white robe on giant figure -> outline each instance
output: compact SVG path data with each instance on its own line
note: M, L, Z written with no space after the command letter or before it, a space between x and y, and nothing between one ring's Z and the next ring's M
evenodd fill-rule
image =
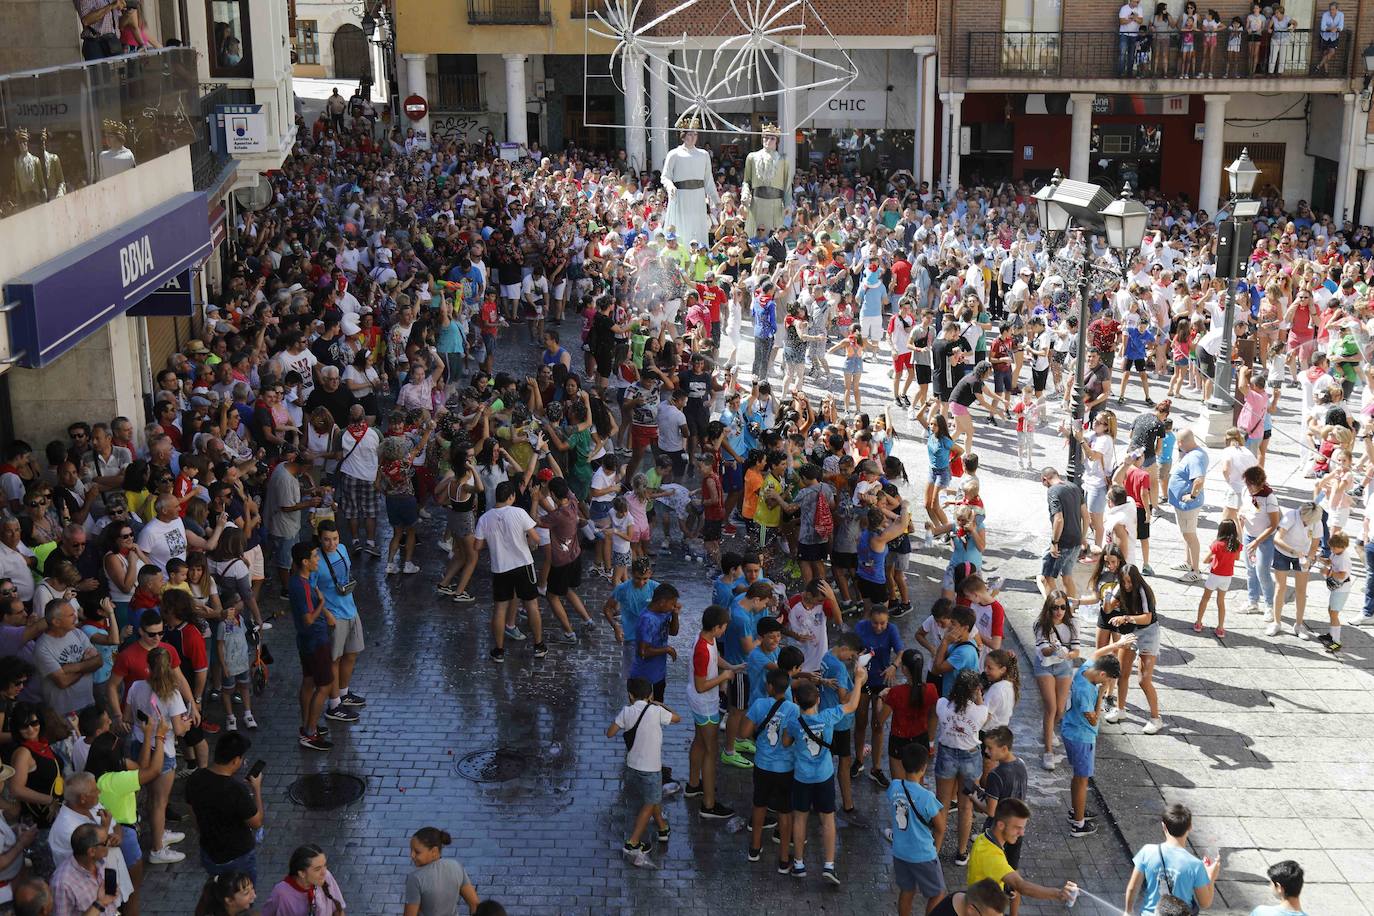
M681 245L696 239L703 247L709 246L710 221L708 203L712 206L718 205L719 197L714 181L709 153L701 149L678 146L666 154L661 172L662 183L672 192L665 218L665 227L673 226ZM700 183L695 187L681 188L681 182Z

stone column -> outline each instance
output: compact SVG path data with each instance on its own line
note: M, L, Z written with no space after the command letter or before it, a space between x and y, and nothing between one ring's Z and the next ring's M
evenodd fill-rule
M523 146L528 146L527 113L527 94L525 66L528 55L513 53L502 54L504 61L507 102L506 135L507 142L517 143Z
M644 100L644 58L638 51L629 50L622 57L622 81L625 93L626 133L625 148L628 162L634 170L646 169L646 114Z
M434 103L428 91L426 70L427 54L403 54L406 71L406 85L408 93L423 96L431 109ZM430 139L430 120L428 112L425 117L417 121L411 121L408 116L400 117L397 122L398 126L413 127L419 136L422 132L426 139Z
M1075 93L1070 96L1073 106L1071 125L1071 151L1068 177L1073 180L1086 182L1089 178L1090 162L1092 108L1095 97L1093 93Z
M1338 154L1338 164L1337 183L1333 211L1334 219L1338 228L1348 216L1354 200L1354 175L1351 166L1351 147L1355 129L1356 95L1352 93L1342 95L1343 105L1341 139Z
M656 168L660 166L669 150L670 96L668 83L669 75L667 59L650 56L648 60L648 67L651 131L651 143L652 161L648 168Z
M914 172L918 183L922 181L930 182L932 187L937 181L934 173L936 121L936 56L934 48L918 48L918 99L916 133L914 145Z
M1374 169L1363 169L1364 179L1364 187L1358 215L1358 224L1363 226L1374 225Z
M1204 96L1205 107L1204 116L1204 135L1201 160L1199 193L1197 207L1212 215L1217 211L1221 189L1222 162L1224 145L1225 109L1230 95L1209 95Z
M790 87L797 85L797 61L795 55L779 52L780 73L785 89L779 96L778 110L779 126L782 135L779 149L791 165L794 175L800 170L800 164L796 161L797 155L796 133L797 127L797 101L794 90Z
M943 180L947 197L953 195L959 184L960 176L960 138L962 123L961 107L964 96L963 92L949 92L941 95L945 114L945 132L943 146Z

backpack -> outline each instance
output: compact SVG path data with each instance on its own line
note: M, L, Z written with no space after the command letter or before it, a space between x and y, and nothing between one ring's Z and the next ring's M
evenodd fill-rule
M812 524L818 537L827 541L832 537L834 529L833 516L823 488L817 498L812 518Z

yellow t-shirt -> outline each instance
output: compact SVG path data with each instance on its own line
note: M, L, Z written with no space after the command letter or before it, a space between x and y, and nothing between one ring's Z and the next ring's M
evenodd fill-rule
M123 825L131 825L137 822L136 800L140 785L138 772L134 770L108 772L97 779L101 805L108 810L116 823Z
M765 476L760 491L760 497L756 506L754 519L758 524L769 527L777 527L781 519L781 505L769 505L766 495L782 496L782 483L771 474Z
M1006 875L1014 871L1007 859L1004 850L989 839L986 833L980 833L975 839L971 848L968 862L967 883L971 886L986 878L991 878L1001 885Z
M163 594L170 590L178 590L183 591L194 598L195 596L191 588L189 583L183 582L184 583L176 584L168 583L163 586Z

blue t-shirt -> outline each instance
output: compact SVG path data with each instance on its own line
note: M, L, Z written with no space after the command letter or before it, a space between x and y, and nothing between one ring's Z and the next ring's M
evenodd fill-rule
M646 678L652 685L665 680L668 655L662 654L647 658L641 658L638 652L638 643L660 648L668 645L669 627L671 620L671 614L647 610L639 616L636 629L636 651L629 676Z
M887 295L887 289L880 281L873 285L861 287L859 291L861 317L880 317L882 313L882 298Z
M726 581L724 575L716 577L713 581L712 603L727 609L731 606L734 600L734 581Z
M613 591L611 597L617 601L620 611L621 627L626 641L635 641L638 630L638 620L648 605L659 583L651 579L647 581L642 589L636 588L632 579L620 583Z
M972 564L976 568L981 569L983 556L971 531L966 531L963 538L952 532L951 541L952 549L949 565L952 568L964 563ZM984 521L981 515L975 518L975 526L980 531L984 529Z
M299 575L292 575L289 581L288 590L293 620L296 630L296 638L298 651L303 654L309 654L322 645L328 644L331 639L327 621L323 613L318 614L312 623L306 624L307 614L320 608L323 604L323 599L317 590L308 584L307 580Z
M834 679L840 687L847 692L853 688L853 679L846 665L828 651L821 660L820 676L824 679ZM820 687L820 709L840 708L843 704L838 691L822 683ZM852 729L855 717L853 713L843 714L836 727L842 731Z
M1251 912L1249 916L1308 916L1305 911L1294 911L1281 904L1274 904L1270 905L1266 904L1255 907Z
M1162 442L1159 459L1160 463L1167 464L1172 463L1177 438L1174 432L1167 431L1160 442Z
M1099 727L1087 721L1086 714L1096 710L1098 688L1085 678L1084 673L1092 667L1092 662L1077 669L1071 682L1070 702L1061 724L1061 734L1064 739L1087 744L1095 743Z
M755 646L746 659L746 671L749 682L749 703L767 696L766 684L770 664L775 666L781 649L780 645L771 652L766 652L759 646Z
M947 650L946 659L953 667L942 675L941 686L941 696L948 698L959 672L963 670L980 670L979 653L973 641L966 641L952 646Z
M1126 332L1125 358L1131 360L1145 359L1147 354L1147 345L1155 339L1154 331L1147 329L1142 329L1137 326L1132 327L1128 326Z
M778 710L768 722L767 727L761 732L756 731L754 738L755 747L754 764L756 768L775 773L791 772L793 768L792 749L783 746L782 737L799 713L799 709L795 703L785 698ZM777 700L768 695L753 701L745 713L757 730Z
M1145 845L1133 856L1133 864L1146 877L1140 916L1154 916L1162 894L1170 893L1189 904L1194 903L1196 889L1208 885L1210 879L1201 860L1184 849L1169 843ZM1163 871L1167 867L1169 880L1164 880Z
M951 438L929 435L926 440L929 463L932 470L949 470L953 442Z
M1182 456L1171 472L1168 484L1169 504L1183 512L1201 508L1205 501L1205 489L1195 498L1190 498L1189 494L1192 486L1195 481L1206 476L1209 460L1206 450L1200 447L1196 447Z
M337 619L354 619L358 614L351 588L348 594L340 594L339 587L346 587L352 579L351 560L345 547L340 543L333 552L326 555L321 548L316 550L320 558L318 569L310 576L310 583L323 594L326 607Z
M868 666L869 678L876 684L883 671L891 665L894 652L899 654L904 647L900 636L895 626L890 623L881 633L876 632L870 620L861 620L855 626L854 631L862 641L866 650L875 653Z
M720 655L733 666L746 663L746 654L741 643L742 637L757 638L756 629L757 618L736 601L729 606L730 618L725 634L718 642Z
M809 784L824 783L834 776L834 765L831 751L806 735L802 727L803 721L813 734L827 745L831 744L835 727L844 715L839 708L824 709L813 715L800 714L788 724L787 732L792 736L793 773L795 781Z
M893 815L892 841L894 858L911 863L920 863L937 860L938 856L935 848L930 825L943 808L936 795L917 782L906 780L893 780L886 793ZM910 809L914 803L915 813Z

